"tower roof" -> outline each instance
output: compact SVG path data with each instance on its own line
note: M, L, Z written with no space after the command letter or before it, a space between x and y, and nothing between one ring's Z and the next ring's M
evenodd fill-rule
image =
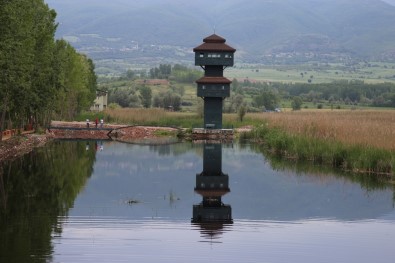
M215 34L213 34L203 39L203 42L208 43L225 43L226 41L226 39L222 38L222 37Z
M230 52L234 53L237 50L232 47L224 43L227 41L223 38L215 34L213 34L203 39L204 43L193 49L194 52L203 51L221 51Z

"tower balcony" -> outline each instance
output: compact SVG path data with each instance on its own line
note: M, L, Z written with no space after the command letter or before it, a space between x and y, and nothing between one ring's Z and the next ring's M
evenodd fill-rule
M216 51L218 52L210 51L201 51L195 53L195 65L200 66L218 65L223 66L233 66L234 64L234 60L233 55L235 55L231 52L222 52Z
M200 97L218 97L225 98L230 96L230 85L231 81L226 78L222 77L204 77L196 81L197 85L197 96Z

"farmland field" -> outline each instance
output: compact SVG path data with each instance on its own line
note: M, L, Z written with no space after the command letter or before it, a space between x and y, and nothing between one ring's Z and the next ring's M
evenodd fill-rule
M248 64L238 65L234 68L225 69L225 73L228 78L245 79L252 81L282 82L287 83L305 83L311 80L311 83L325 83L342 80L358 80L373 84L375 83L390 82L395 83L395 65L392 63L373 63L352 65L338 64L325 64L321 65L317 64L291 65L287 66L288 65L256 65Z

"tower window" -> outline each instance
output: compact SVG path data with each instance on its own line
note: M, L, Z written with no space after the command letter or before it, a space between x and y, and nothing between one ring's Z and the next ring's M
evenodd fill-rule
M221 56L221 54L217 53L209 53L208 56L210 58L220 58Z
M199 56L201 58L205 57L204 56L204 53L200 53Z

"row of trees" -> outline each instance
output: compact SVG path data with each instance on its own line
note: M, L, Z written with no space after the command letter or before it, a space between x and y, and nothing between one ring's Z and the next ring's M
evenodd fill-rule
M66 119L72 119L79 111L90 107L96 95L96 77L92 61L85 56L76 52L74 48L63 40L55 40L54 36L57 26L55 22L56 12L48 7L43 0L20 0L16 1L0 0L0 132L7 128L21 128L28 122L34 120L34 125L46 125L54 117Z
M149 108L152 106L154 107L177 111L181 110L181 96L170 90L165 92L163 91L153 96L152 90L149 86L143 85L144 86L136 87L122 88L110 89L109 96L109 102L112 104L116 104L122 107L138 108L140 107Z
M115 88L107 87L109 91L109 103L117 104L122 107L130 107L134 108L141 107L149 108L152 106L177 111L181 110L182 98L185 92L184 86L180 85L171 85L167 91L153 92L149 85L136 82L122 82L124 86ZM174 83L182 84L183 83L191 84L202 76L202 72L182 65L177 64L173 66L169 64L162 64L157 67L150 69L148 77L154 79L167 79ZM144 70L129 70L118 79L120 81L141 79L145 79L148 76Z
M192 83L198 79L202 76L202 72L198 70L194 69L191 69L185 66L178 64L176 64L173 66L169 64L160 64L159 67L151 68L149 72L149 77L152 79L169 79L175 81L179 83Z
M224 112L232 113L246 111L244 110L259 112L263 110L273 111L286 101L293 109L298 110L307 102L316 104L318 108L322 108L325 103L337 108L342 104L372 106L378 106L395 107L395 85L391 83L368 84L361 81L340 81L329 83L312 84L306 83L276 83L254 82L246 80L240 83L237 79L233 79L231 86L232 90L231 96L225 100L223 106ZM150 70L152 77L156 77L165 76L172 83L167 91L162 89L160 92L149 92L149 86L136 88L125 88L121 90L110 90L110 101L115 102L124 107L139 107L143 106L147 108L151 106L160 107L167 109L180 110L180 105L184 105L182 99L185 91L182 83L192 83L202 76L203 72L180 65L173 66L164 64ZM141 73L128 72L127 75L137 78ZM183 89L177 90L180 86Z
M128 70L117 79L121 81L125 80L146 79L146 78L153 79L168 79L180 83L193 83L202 76L203 72L195 69L192 69L183 65L177 64L173 65L169 64L160 64L158 67L152 68L147 72L145 69L134 70L130 69Z
M280 100L289 100L293 101L295 97L298 97L296 105L300 103L300 99L304 102L320 103L325 102L332 104L359 104L368 106L387 107L395 107L395 85L391 83L386 83L368 84L361 81L338 81L330 83L311 84L305 83L267 83L259 82L255 83L248 81L240 82L234 79L232 85L232 90L235 94L239 94L245 97L248 96L252 98L251 107L262 108L272 110L278 106Z

